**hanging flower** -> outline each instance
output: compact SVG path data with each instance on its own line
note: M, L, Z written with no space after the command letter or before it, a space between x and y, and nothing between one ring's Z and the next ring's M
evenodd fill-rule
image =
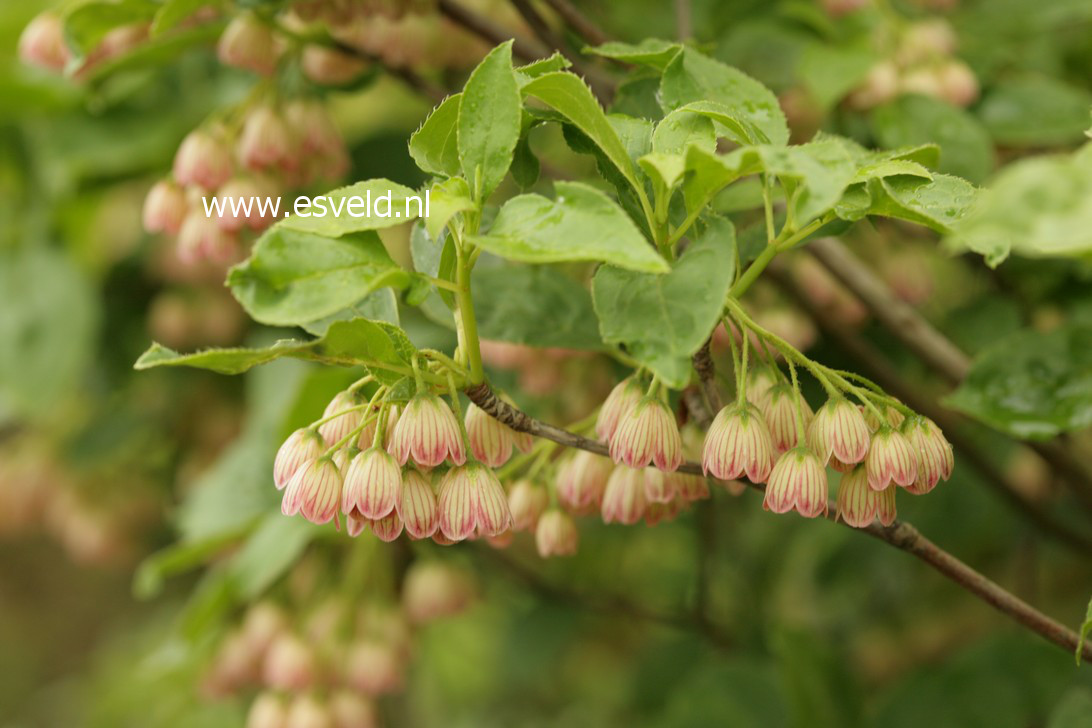
M541 515L549 505L549 497L545 489L526 480L519 480L511 488L508 495L508 504L513 518L512 529L516 531L530 531L534 529Z
M900 486L906 487L914 483L917 477L917 459L907 438L898 431L885 423L873 436L866 462L867 477L870 487L876 490L884 490L893 482Z
M464 466L453 468L444 475L440 485L439 508L439 529L448 538L454 541L463 540L476 533L487 536L496 536L510 527L512 518L503 488L493 471L474 461Z
M564 462L558 472L557 483L558 498L563 505L577 513L585 513L598 508L609 477L614 466L609 459L588 451L580 450Z
M335 518L341 498L342 478L337 466L331 457L322 456L304 463L292 478L285 489L282 501L282 512L286 515L302 514L307 520L317 524L327 523Z
M877 519L884 526L891 526L896 519L895 488L889 488L879 491L871 487L868 481L867 468L860 465L842 475L837 498L837 516L850 526L861 528L867 527Z
M637 469L626 466L618 466L613 471L608 480L601 504L601 513L604 523L620 523L631 526L642 518L647 506L647 500L645 494L645 476L644 469Z
M276 67L277 57L274 37L270 27L251 14L247 13L235 17L224 30L219 39L217 48L219 61L223 64L252 71L265 76L272 75Z
M345 478L341 509L343 513L372 520L386 517L394 510L401 496L402 477L401 470L393 457L380 448L372 447L356 455L349 465Z
M722 480L735 480L744 475L754 483L765 482L773 466L774 458L772 441L763 417L753 404L734 404L724 408L718 413L707 434L702 456L703 471Z
M615 462L637 468L653 464L661 470L674 472L683 461L681 437L673 415L666 405L657 398L647 396L642 398L626 413L621 416L610 442L610 455Z
M282 490L304 463L317 458L322 454L325 448L323 439L316 430L309 428L300 428L292 433L281 446L276 455L274 463L274 482L278 490Z
M530 436L525 433L517 433L485 412L472 402L467 409L465 417L465 424L471 451L474 457L490 467L498 467L506 463L511 456L513 446L517 446L524 452L530 449Z
M379 519L374 519L370 521L371 528L374 535L384 542L392 542L400 536L403 530L404 524L397 512L392 511L386 516Z
M319 431L328 446L332 446L343 439L360 425L363 419L363 412L359 407L363 402L361 398L351 391L343 391L334 396L327 405L323 414L323 419L332 418L319 426ZM372 443L368 442L367 447Z
M798 442L801 429L806 431L814 416L813 412L807 402L800 398L800 411L797 407L797 395L790 385L781 384L770 388L763 411L770 433L773 446L778 454L783 453L803 443ZM801 409L803 413L802 427L797 428Z
M954 466L954 457L952 447L936 424L929 418L918 416L909 418L904 422L901 431L909 441L912 451L916 457L916 479L906 489L915 494L924 494L930 492L941 479L949 480Z
M579 533L573 520L566 512L555 508L544 513L539 520L535 532L536 547L541 558L547 558L553 556L570 556L576 553L579 540Z
M598 437L601 441L609 443L612 439L614 434L623 415L628 413L644 395L644 390L639 381L634 377L630 377L617 384L602 405L598 416L595 430Z
M847 466L865 461L868 452L871 434L870 430L860 410L846 399L839 396L829 399L817 413L807 432L808 445L824 465L836 462Z
M437 531L439 523L439 515L437 499L432 486L427 477L416 470L408 469L403 473L400 498L396 503L396 511L404 523L405 530L412 539L422 539L432 537Z
M410 400L394 428L389 449L399 464L404 466L410 459L421 468L433 468L448 458L456 465L461 465L467 461L460 426L450 408L434 395L426 393L420 393Z
M785 513L794 509L804 517L812 518L827 513L827 478L826 473L818 458L809 450L801 445L781 455L775 465L769 479L763 503L763 507L776 513Z
M195 185L206 190L215 190L227 181L233 173L230 151L225 144L208 131L194 130L188 134L181 144L176 154L173 165L173 177L177 183L184 186Z

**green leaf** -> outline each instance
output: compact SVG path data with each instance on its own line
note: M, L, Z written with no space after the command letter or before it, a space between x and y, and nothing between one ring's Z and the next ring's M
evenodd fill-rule
M823 110L828 110L859 84L866 77L876 60L876 55L870 48L858 46L835 46L819 42L806 45L801 55L798 72L800 79L811 95Z
M490 268L480 267L473 272L472 282L479 332L482 338L544 348L558 348L582 350L603 350L596 323L590 294L586 288L562 273L550 267L505 265Z
M1057 146L1081 142L1088 123L1088 110L1092 103L1092 93L1049 76L1020 78L1004 81L990 87L977 110L981 119L998 144L1022 147Z
M151 0L121 0L117 2L103 0L85 2L74 7L63 18L65 36L70 45L82 56L92 51L109 32L121 26L152 20L161 6Z
M460 168L457 127L462 94L455 94L446 98L429 115L418 129L409 138L409 153L419 168L429 174L445 177L453 177L459 174Z
M469 188L465 180L459 177L454 177L433 186L430 191L429 215L424 220L425 227L431 237L436 238L457 213L474 210L475 206L471 198Z
M592 295L602 338L608 343L622 345L629 355L658 375L665 383L674 388L681 388L690 380L690 358L704 342L717 324L734 275L736 253L734 229L726 219L716 218L699 238L689 246L675 263L670 273L660 276L637 273L610 266L602 266L593 278Z
M521 88L531 80L547 73L566 70L573 65L560 51L555 51L551 56L520 66L515 69L518 83Z
M230 269L227 282L235 297L254 320L271 325L301 325L331 315L356 303L373 291L388 286L405 289L411 282L413 276L398 267L390 257L376 233L365 232L333 238L275 227L263 234L252 250L250 258Z
M716 148L716 135L712 120L703 115L689 112L685 108L670 113L656 125L651 141L653 151L658 153L683 155L689 146L695 145L708 152L714 152Z
M1005 337L976 357L968 374L957 390L946 398L948 405L997 429L1020 438L1048 439L1061 433L1082 429L1092 424L1092 326L1068 325L1050 332L1027 330Z
M896 176L870 180L867 185L858 185L850 189L835 209L839 217L848 220L857 220L867 215L877 215L902 219L921 224L943 233L950 233L968 213L974 203L977 191L973 185L957 177L937 174L931 180L917 176Z
M334 322L362 318L374 321L381 321L398 325L399 319L398 298L392 289L387 288L373 292L354 304L336 313L308 323L302 324L302 328L314 336L323 336Z
M243 538L250 527L246 527L236 531L223 533L197 541L185 541L174 544L152 554L142 561L135 572L133 582L133 593L139 599L149 599L160 594L167 578L198 568Z
M411 234L410 244L411 254L415 270L426 275L448 281L454 281L456 256L452 239L446 233L436 236L430 235L424 227L417 224ZM454 309L455 304L453 291L437 287L436 293L449 308Z
M593 142L636 191L643 191L631 159L624 144L587 85L578 77L569 72L547 73L524 86L523 93L541 101L559 113Z
M655 272L667 272L668 266L653 249L624 211L605 194L585 184L572 182L557 182L555 186L557 198L553 200L534 194L521 195L511 199L501 208L488 234L471 237L470 242L503 257L524 262L541 263L568 261L602 261L632 270Z
M187 366L230 375L239 374L259 365L284 357L314 361L343 366L366 365L377 378L388 382L400 379L411 366L413 346L398 327L388 323L358 319L331 323L324 336L310 340L283 339L266 348L237 348L209 349L189 354L180 354L155 342L138 360L133 367L138 371L163 366Z
M299 517L286 517L278 512L267 514L230 563L230 573L235 581L240 596L247 601L252 601L261 595L297 561L309 543L322 533L322 528Z
M711 102L724 109L726 115L745 124L749 135L748 141L782 146L788 143L789 135L787 124L776 97L768 88L740 71L713 59L691 48L684 48L665 68L661 85L661 100L666 110L674 110L696 102Z
M933 142L939 145L941 153L939 171L962 177L976 183L982 182L992 170L994 165L993 143L988 132L974 116L962 109L933 98L908 94L875 109L871 116L871 124L875 135L881 145L888 148Z
M485 200L502 181L512 162L514 150L520 136L522 104L519 88L511 63L512 40L492 50L475 69L465 85L458 111L457 137L460 165L476 200Z
M537 182L540 174L540 162L531 149L528 138L523 135L515 150L511 171L513 179L522 190L529 189Z
M311 199L314 203L300 214L293 210L291 216L277 223L273 229L297 231L332 237L337 237L358 232L381 229L401 224L424 214L424 197L408 187L381 178L359 182L349 186L336 189Z
M1078 631L1079 635L1078 643L1075 651L1076 661L1079 667L1085 641L1090 633L1092 633L1092 599L1090 599L1086 612L1085 618Z
M173 29L201 9L215 4L215 0L166 0L156 13L151 28L151 36L155 37Z
M1069 688L1053 709L1045 728L1088 728L1092 714L1092 688L1085 686L1075 685ZM1088 625L1092 620L1092 612L1090 612L1090 621L1084 624Z
M625 63L644 65L663 71L682 48L681 44L656 38L646 38L639 43L635 44L620 42L608 42L595 47L584 48L585 52Z

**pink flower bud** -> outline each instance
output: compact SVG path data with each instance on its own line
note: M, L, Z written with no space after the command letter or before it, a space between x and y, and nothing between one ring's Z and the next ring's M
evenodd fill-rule
M912 485L917 477L917 459L907 438L898 431L885 424L873 436L866 462L867 479L870 486L875 490L885 490L892 482L904 487Z
M674 416L664 403L653 397L643 397L631 410L621 416L610 442L610 455L615 462L637 468L653 464L662 471L675 471L682 462L682 441Z
M910 71L901 78L899 84L900 91L905 94L916 94L936 98L940 98L943 92L940 79L934 68L927 66L923 66Z
M463 540L476 533L487 536L498 535L510 527L512 518L503 488L493 471L475 462L453 468L444 475L440 485L439 508L439 529L448 538L455 541Z
M688 473L682 473L677 471L666 475L672 480L676 497L687 503L699 500L708 499L710 495L707 479L701 476Z
M757 407L761 413L769 399L772 389L780 381L776 373L769 366L763 365L750 367L747 373L746 397L748 401Z
M579 540L579 533L573 520L568 514L557 508L548 511L541 516L535 529L535 542L540 557L545 558L553 556L570 556L576 553Z
M906 489L913 494L925 494L932 490L940 479L949 480L954 466L954 457L951 444L947 441L939 427L930 419L921 416L908 418L900 429L909 442L916 459L916 479Z
M191 209L184 219L178 234L177 245L179 259L188 264L203 260L209 260L221 263L231 263L239 254L239 242L237 236L220 228L216 219L207 217L202 209Z
M434 468L448 458L456 465L461 465L467 461L459 424L451 410L436 395L421 393L410 400L394 428L389 450L401 466L411 460L421 468Z
M242 164L249 169L256 170L279 167L288 171L297 168L297 151L293 136L282 118L269 106L258 106L247 117L237 147L237 154Z
M366 519L358 519L350 514L346 518L346 529L347 533L351 538L355 538L362 534L366 529L369 523Z
M262 692L251 704L246 721L246 728L287 728L287 708L281 699L274 692Z
M145 230L150 233L164 232L171 235L177 235L186 215L187 207L184 193L178 186L168 181L160 181L153 186L146 196L143 208L143 225Z
M511 488L508 495L508 502L512 517L512 529L516 531L530 531L534 529L540 517L545 510L549 502L549 497L545 489L526 480L519 480Z
M764 419L754 404L726 406L718 413L707 434L702 456L703 471L722 480L735 480L746 474L747 478L755 483L765 482L769 476L774 463L774 453L771 438Z
M954 105L964 107L968 106L978 98L980 90L977 78L973 72L965 63L953 60L935 70L939 84L941 98Z
M837 498L837 516L849 525L859 528L868 527L876 518L885 526L893 525L896 517L895 488L888 488L882 491L878 491L870 487L865 466L858 466L842 475Z
M674 520L683 509L685 505L683 501L679 499L675 499L665 503L649 503L645 513L644 519L647 526L651 527L657 525L662 522Z
M257 679L258 657L243 633L236 631L229 634L220 644L209 676L206 681L206 688L214 695L221 695L233 693Z
M467 408L465 419L467 435L472 455L489 467L499 467L509 460L515 441L515 432L472 403Z
M358 78L368 69L369 65L365 60L355 57L334 49L318 45L309 45L304 48L301 59L301 67L305 76L316 84L336 86L344 85Z
M305 463L318 458L325 451L323 440L316 430L308 428L300 428L292 433L277 452L274 463L274 481L278 490L282 490Z
M871 436L870 430L862 414L858 408L842 397L833 397L817 412L807 432L808 445L823 465L832 462L832 456L839 464L852 465L864 461L868 452Z
M827 478L825 470L816 456L803 446L799 446L781 455L771 472L763 503L763 507L776 513L782 513L795 510L805 517L811 518L827 513Z
M576 513L587 513L599 507L609 477L613 468L612 462L606 458L581 449L563 463L558 473L557 485L558 497L562 504Z
M226 145L211 133L203 130L194 130L184 139L175 156L173 167L173 175L176 182L181 185L196 185L207 190L217 189L231 177L233 170L230 152Z
M894 99L899 92L900 81L898 68L891 61L882 61L871 68L862 83L848 98L849 105L856 109L867 110L883 104Z
M397 539L403 531L404 525L397 512L393 511L383 518L370 521L373 534L382 541L389 543Z
M781 384L771 389L763 413L768 426L775 452L781 454L803 443L798 442L800 429L806 430L815 414L807 403L800 397L800 410L797 407L796 395L791 387ZM803 413L802 429L797 426L801 409Z
M18 47L19 58L26 64L57 72L62 72L70 59L71 54L64 39L62 19L49 12L39 14L25 28L19 38Z
M380 448L373 447L360 453L352 460L345 477L341 509L343 513L372 520L384 518L392 513L400 499L402 480L401 470L393 457Z
M326 523L334 519L340 504L342 485L342 477L332 458L324 456L309 461L302 465L290 481L285 489L282 501L282 513L289 515L300 513L308 520L317 524Z
M296 636L289 634L282 634L273 641L263 663L263 679L267 686L280 690L293 691L305 690L315 683L317 676L317 669L315 657L308 645Z
M958 39L952 26L942 18L934 17L907 25L896 54L896 61L903 66L910 66L948 56L954 52L958 43Z
M674 473L666 473L651 467L646 467L644 471L645 479L645 498L650 505L656 503L662 504L672 502L675 498L675 488L676 482L674 478L670 477Z
M271 76L276 69L277 57L275 40L271 28L252 14L248 13L235 17L224 30L219 40L217 49L219 60L226 65L249 70L264 76Z
M220 211L215 218L217 223L223 231L238 232L248 225L256 231L268 223L259 212L258 198L265 197L265 191L256 183L248 178L235 177L220 187L216 195ZM249 209L250 213L245 212Z
M331 697L329 701L329 710L333 719L333 728L378 728L379 724L376 706L366 698L349 690L338 690Z
M275 639L287 630L288 622L284 612L278 607L268 602L260 602L250 607L247 612L242 627L242 633L252 651L263 658Z
M439 526L439 508L434 490L427 477L415 470L409 469L403 474L400 498L396 503L396 511L404 523L405 530L413 540L428 538L435 534Z
M407 571L402 588L402 599L403 609L408 619L415 624L421 624L457 614L463 611L473 598L473 590L466 572L439 561L417 561L412 564Z
M602 405L596 423L596 433L600 440L610 443L622 417L630 411L644 395L644 390L639 381L634 377L630 377L617 384Z
M400 691L403 683L403 667L401 657L391 646L377 642L359 642L350 647L345 661L343 679L348 686L368 696L377 696Z
M601 504L601 513L604 523L619 523L631 526L641 519L647 507L647 500L645 494L645 474L643 469L636 469L625 466L617 466L613 471L608 480Z
M324 411L322 419L333 418L319 426L318 430L328 446L332 446L346 437L361 424L365 412L359 406L366 403L356 393L348 391L341 391L329 402ZM372 445L368 441L367 446Z
M313 695L296 695L289 706L285 723L285 728L334 728L333 718L329 709L326 705L320 702Z
M344 141L333 119L323 104L317 101L294 100L285 107L285 118L291 129L301 143L303 151L321 155L330 155L342 152L345 146Z

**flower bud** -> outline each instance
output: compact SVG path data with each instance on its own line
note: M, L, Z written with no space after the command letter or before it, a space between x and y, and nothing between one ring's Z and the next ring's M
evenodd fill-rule
M644 391L638 380L634 377L630 377L617 384L602 405L598 416L595 431L600 440L610 443L622 417L630 411L644 395Z
M270 106L260 106L251 111L247 117L237 147L237 154L242 164L253 171L274 167L290 170L297 168L296 151L293 137L284 121Z
M434 535L439 525L439 509L436 495L428 478L415 470L409 469L403 473L400 497L396 504L396 510L399 516L403 520L405 529L411 538L416 539L428 538Z
M888 102L895 98L899 92L900 81L898 68L891 61L881 61L870 69L861 85L849 95L848 100L849 105L859 110L868 110Z
M271 28L252 14L246 13L232 19L221 35L217 48L219 60L226 65L249 70L264 76L271 76L276 69L277 57L275 40Z
M453 468L444 475L440 485L439 508L439 529L448 538L454 541L463 540L476 533L487 536L498 535L510 527L512 518L503 488L493 471L475 462Z
M421 393L410 400L394 428L389 450L401 466L411 460L421 468L431 468L440 464L448 457L456 466L466 463L466 456L459 424L451 410L436 395Z
M148 193L145 199L142 213L144 229L149 233L163 232L172 235L178 234L187 211L187 207L184 193L177 185L169 181L163 180L154 185Z
M346 518L346 529L347 533L351 538L355 538L361 535L366 529L369 523L366 519L359 519L350 514Z
M289 634L282 634L273 641L266 655L263 666L263 679L267 686L280 690L291 691L302 691L310 687L317 680L317 668L314 655L308 645L296 636Z
M186 263L191 264L201 260L209 260L221 263L229 263L237 258L239 251L239 241L235 235L220 228L215 218L207 217L202 209L191 209L184 219L177 238L177 247L179 259Z
M333 119L323 104L317 101L295 100L286 105L284 113L286 121L301 143L303 151L321 155L336 154L344 149L345 143Z
M770 366L758 365L750 368L747 373L746 399L761 411L768 401L772 388L779 382L779 378Z
M465 417L465 423L469 445L474 457L490 467L499 467L509 460L515 442L514 431L491 416L471 402L467 409Z
M770 435L762 416L754 404L728 405L718 413L707 434L702 456L703 471L722 480L735 480L745 474L754 483L766 482L774 463L774 453Z
M377 696L399 691L403 683L403 670L401 658L391 646L377 642L368 641L355 643L348 651L344 668L344 682L352 688L368 696Z
M569 509L577 513L586 513L599 507L609 477L613 468L612 462L606 458L581 449L565 461L559 470L557 480L557 491L560 502Z
M331 48L314 44L304 47L301 59L301 67L305 76L316 84L336 86L344 85L360 77L368 68L369 64L364 60Z
M674 520L684 508L685 504L681 499L675 499L665 503L649 503L644 518L646 525L650 527L655 526L662 522Z
M508 495L509 508L512 514L512 529L516 531L530 531L534 529L540 517L545 510L549 503L549 497L545 489L526 480L519 480L511 488Z
M682 473L677 471L666 475L673 481L673 486L676 497L687 503L710 498L710 492L706 478L701 476L688 473Z
M216 222L221 229L231 232L238 232L248 226L253 230L262 230L273 221L262 215L260 211L266 197L273 197L269 190L250 178L236 176L220 187L216 195L217 203L219 207Z
M281 446L276 455L274 463L274 481L278 490L282 490L305 463L321 456L324 450L324 441L316 430L309 428L300 428L292 433Z
M327 706L319 702L313 695L296 695L292 700L289 706L286 717L285 728L334 728L333 718Z
M800 408L797 407L797 396L791 386L782 384L771 388L763 413L768 426L775 452L781 454L803 443L799 442L798 432L806 430L815 414L801 395L799 400ZM798 428L801 409L803 416L802 427Z
M173 162L173 177L179 185L196 185L207 190L216 190L231 177L233 170L230 153L226 145L211 133L200 129L190 132L179 147Z
M382 541L389 543L397 539L403 531L404 525L397 512L393 511L383 518L370 521L373 534Z
M205 683L205 687L212 695L224 695L232 693L252 682L257 676L258 656L242 632L234 630L219 645L213 665Z
M554 508L543 514L535 529L535 542L540 557L545 558L553 556L570 556L576 553L579 540L579 533L573 519L566 513L560 509Z
M896 54L897 62L904 66L910 66L950 55L955 51L958 41L955 31L947 21L938 17L908 24Z
M860 465L842 475L837 498L837 516L850 526L861 528L867 527L877 518L885 527L894 524L896 514L895 495L896 489L891 487L879 492L869 485L866 467Z
M643 469L637 469L626 466L617 466L612 472L608 480L601 504L601 513L604 523L617 523L632 525L639 521L646 511L647 501L645 494L645 474Z
M26 64L57 72L63 72L70 58L71 54L64 39L64 30L62 20L52 13L46 12L38 15L28 24L21 34L18 43L19 58Z
M971 69L964 63L960 61L952 60L936 69L936 75L939 83L940 97L949 103L962 107L968 106L978 98L980 90L977 78Z
M827 478L826 473L818 458L805 447L799 446L781 455L774 467L765 492L763 507L776 513L782 513L795 510L805 517L811 518L827 513Z
M322 419L332 418L319 426L318 430L328 446L332 446L343 439L360 425L365 413L359 406L365 403L356 393L348 391L341 391L326 405ZM370 446L371 442L366 443Z
M642 397L627 413L621 416L610 443L611 458L616 462L635 468L645 467L651 463L661 470L675 471L682 462L682 440L674 417L666 405L654 397Z
M468 576L461 570L439 561L417 561L412 564L407 571L402 588L402 602L404 611L408 619L415 624L421 624L460 613L466 608L474 595Z
M342 478L337 466L331 457L323 456L307 462L301 466L285 488L282 503L282 513L289 515L300 513L308 520L317 524L326 523L334 519L340 505L342 485Z
M908 418L900 429L909 442L916 459L916 479L906 489L915 494L924 494L930 492L940 479L947 480L951 475L954 464L952 447L936 424L930 419L921 416Z
M281 609L269 602L260 602L250 607L247 611L242 627L242 633L253 653L264 658L273 642L278 636L286 631L288 626L287 618Z
M364 697L349 690L338 690L330 697L329 708L333 721L333 728L378 728L379 723L375 704Z
M884 490L893 482L900 486L910 486L917 479L917 459L906 437L890 426L884 425L874 434L866 461L867 479L870 487L876 490Z
M650 505L656 503L669 503L675 499L675 479L671 477L675 473L666 473L651 467L646 467L644 471L645 489L645 499Z
M373 447L356 455L350 464L345 476L341 507L342 513L373 520L384 518L393 512L400 498L402 478L401 470L393 457L380 448Z
M257 696L251 705L247 715L246 728L287 728L287 708L279 697L274 692L263 692Z
M940 98L942 94L941 82L935 68L924 66L913 69L901 77L899 84L900 91L905 94L916 94L936 98Z
M833 397L818 411L807 431L808 445L819 458L821 464L826 465L832 461L832 457L842 464L851 465L864 461L868 452L871 435L869 428L860 410L843 397Z

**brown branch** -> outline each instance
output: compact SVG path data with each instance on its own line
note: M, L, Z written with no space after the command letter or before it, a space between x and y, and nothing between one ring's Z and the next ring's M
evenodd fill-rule
M545 0L546 4L550 6L562 19L566 24L591 45L600 45L609 41L609 37L567 0Z
M570 62L574 71L583 76L598 99L605 104L613 97L615 86L613 80L603 74L599 69L586 65L582 59L566 51L562 40L553 30L529 0L509 0L540 41L548 48L556 49Z
M484 17L453 0L438 0L438 8L443 15L493 46L498 45L510 39L514 40L513 54L526 62L534 61L549 55L549 50L536 40L519 35L494 23L491 19Z
M367 53L361 49L335 39L330 39L330 47L335 49L342 53L365 60L383 69L384 72L402 81L409 87L427 98L435 104L441 103L448 94L444 89L428 80L409 68L396 68L385 64L378 56Z
M680 41L684 41L692 37L693 33L692 10L691 0L675 0L676 37Z
M874 524L862 530L881 541L913 555L931 566L944 576L1026 627L1070 651L1076 651L1079 640L1078 635L1061 624L1047 616L935 545L908 523L897 521L891 527L884 527ZM607 449L603 444L539 421L498 398L484 381L465 390L469 399L500 422L516 430L551 440L565 446L583 449L602 455L607 455ZM682 472L701 474L701 464L688 462L678 469ZM1082 654L1092 661L1092 641L1083 645ZM764 490L762 484L749 484L755 489ZM836 515L828 514L827 519L836 522Z

